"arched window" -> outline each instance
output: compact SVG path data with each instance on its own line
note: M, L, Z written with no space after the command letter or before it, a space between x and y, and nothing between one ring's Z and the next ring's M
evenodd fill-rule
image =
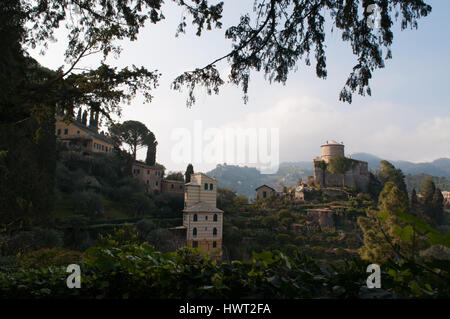
M216 248L217 246L217 245L216 241L213 241L213 248Z
M194 214L193 221L197 221L198 219L198 218L197 214Z
M197 228L193 228L193 237L196 237L197 235Z
M213 231L213 236L217 236L217 228L214 228Z
M216 221L214 222L218 221L218 217L217 214L214 214L213 221Z

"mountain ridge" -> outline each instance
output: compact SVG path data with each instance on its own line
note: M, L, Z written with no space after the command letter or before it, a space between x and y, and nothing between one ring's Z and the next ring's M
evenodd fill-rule
M218 186L233 189L239 194L252 198L255 196L255 188L263 184L270 185L279 191L283 185L288 186L294 186L300 178L306 182L308 176L313 176L313 160L309 161L287 162L281 162L277 173L273 174L262 174L258 169L254 167L219 164L212 170L206 174L217 177L218 182ZM397 168L400 168L406 176L424 175L430 175L439 178L450 179L450 158L440 158L430 162L413 163L413 162L399 160L395 161L387 160ZM348 157L367 162L370 170L376 171L382 158L369 153L354 153Z

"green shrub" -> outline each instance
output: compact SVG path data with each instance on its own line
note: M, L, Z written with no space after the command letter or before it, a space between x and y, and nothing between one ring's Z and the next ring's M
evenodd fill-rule
M78 264L82 261L83 253L79 252L80 251L67 250L60 248L46 248L27 253L18 257L19 264L23 267L28 268L34 268L39 269L45 267L50 267L67 266L71 264Z
M290 236L287 234L278 234L277 236L276 234L275 240L277 244L284 245L290 242Z
M0 292L3 298L138 298L179 298L183 299L208 298L267 298L271 299L322 298L371 298L371 294L365 290L367 275L366 271L367 263L356 259L333 265L321 265L297 252L287 256L279 252L264 251L260 253L254 253L249 262L216 263L195 249L184 248L172 253L160 253L148 244L128 244L124 245L91 248L86 251L80 263L82 271L82 285L80 289L67 289L66 283L67 275L65 267L53 267L39 269L29 268L19 269L11 273L0 272ZM394 265L388 263L382 267L383 290L378 290L391 297L401 298L418 296L448 298L450 291L447 282L420 269L411 264ZM293 246L287 246L287 250L293 250Z
M63 233L53 229L35 228L30 231L21 231L11 236L3 238L1 250L2 250L2 255L13 255L25 253L35 250L44 248L48 248L59 247L63 245Z
M104 212L103 197L100 195L92 191L85 191L73 194L72 199L73 205L76 211L90 218L97 218L102 217Z

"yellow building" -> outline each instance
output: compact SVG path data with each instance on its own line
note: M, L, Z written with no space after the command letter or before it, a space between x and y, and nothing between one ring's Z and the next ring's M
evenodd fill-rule
M88 126L81 123L75 120L70 123L69 124L63 121L61 116L56 116L56 121L55 126L57 139L64 143L67 147L78 147L86 151L108 153L113 151L114 147L112 140L102 134L98 133L98 128L92 125Z
M217 186L216 179L208 176L202 173L196 173L191 175L191 182L185 185L185 208L183 211L183 225L186 229L186 236L187 246L199 248L210 254L213 259L222 259L222 249L223 211L216 207Z
M147 165L144 163L136 161L132 166L132 171L133 177L142 180L147 186L147 191L161 191L161 186L162 180L164 173L164 167L156 165L154 166Z

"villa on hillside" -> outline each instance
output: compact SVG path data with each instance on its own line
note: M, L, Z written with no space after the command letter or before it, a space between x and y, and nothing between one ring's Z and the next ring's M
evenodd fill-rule
M143 181L147 186L147 191L161 191L161 183L163 178L164 172L164 167L160 165L151 166L139 161L135 161L132 166L132 173L133 177L137 178Z
M184 181L163 179L161 182L161 192L164 193L168 193L179 194L184 196L185 189L185 185Z
M114 148L113 141L109 138L102 133L104 132L98 133L98 121L93 115L88 125L76 120L69 123L65 122L61 116L56 116L55 131L57 139L69 147L78 147L87 152L102 153L108 153L112 152Z
M182 197L184 196L185 186L184 181L174 180L170 180L164 179L164 166L157 164L152 166L140 161L135 161L132 166L132 173L133 177L137 178L143 181L147 186L147 191L151 192L155 191L163 193L169 193L181 196Z

